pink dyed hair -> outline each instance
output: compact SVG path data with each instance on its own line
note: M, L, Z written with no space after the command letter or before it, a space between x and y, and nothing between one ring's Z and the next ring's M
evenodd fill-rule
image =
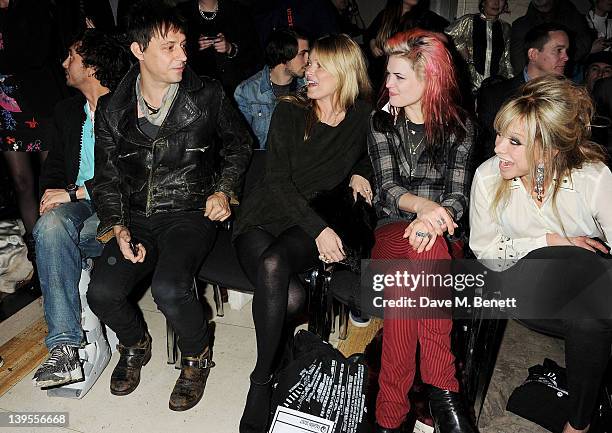
M404 32L400 32L388 39L383 50L387 56L398 56L410 61L420 80L426 82L421 102L424 119L425 134L427 142L432 145L448 136L449 132L461 136L465 131L465 112L461 107L461 94L452 58L440 34L415 28ZM388 100L388 92L385 88L381 97L381 103L385 104Z

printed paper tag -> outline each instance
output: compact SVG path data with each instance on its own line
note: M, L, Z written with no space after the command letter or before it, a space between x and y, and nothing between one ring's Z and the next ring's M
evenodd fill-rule
M288 408L279 406L278 405L269 433L329 433L333 432L334 422L329 420Z
M434 427L428 425L417 420L414 428L413 433L434 433Z

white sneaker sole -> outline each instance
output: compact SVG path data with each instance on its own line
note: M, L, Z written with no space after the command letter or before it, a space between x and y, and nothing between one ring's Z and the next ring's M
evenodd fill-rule
M75 382L82 381L84 378L82 368L78 368L78 369L64 373L60 376L58 376L59 379L48 380L42 381L37 381L36 379L32 379L35 387L43 388L44 387L52 387L64 385Z

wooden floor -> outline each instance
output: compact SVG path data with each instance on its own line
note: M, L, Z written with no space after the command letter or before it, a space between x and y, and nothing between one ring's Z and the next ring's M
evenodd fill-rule
M45 359L48 354L47 348L44 343L44 339L47 334L47 327L44 318L40 318L38 321L0 347L0 355L4 360L4 364L0 369L0 396L4 395L8 390L25 376L29 374Z
M349 356L355 353L363 353L366 347L372 340L380 328L382 328L383 321L381 319L373 318L372 319L367 327L356 327L349 321L348 335L346 340L341 340L338 345L338 350L345 356Z

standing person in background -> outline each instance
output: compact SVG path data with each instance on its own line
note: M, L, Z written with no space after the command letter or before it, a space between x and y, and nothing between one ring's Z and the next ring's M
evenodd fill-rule
M592 40L589 29L583 15L578 10L570 0L532 0L525 15L516 19L512 24L510 53L514 76L521 73L527 61L523 51L525 37L531 29L541 24L548 23L566 27L571 34L567 35L572 39L572 50L570 54L571 60L575 63L581 62L590 53Z
M367 119L371 110L370 104L361 99L369 97L371 90L362 53L358 45L346 35L333 35L318 39L311 50L306 75L308 86L307 94L287 98L279 103L272 117L267 144L266 172L261 182L243 201L234 230L236 251L242 267L254 287L253 312L257 341L257 361L250 378L251 383L240 425L240 433L266 433L272 395L273 375L279 366L279 351L291 337L306 304L307 293L297 274L317 265L319 259L327 264L344 260L343 240L308 204L317 192L331 190L342 184L348 185L371 203L372 193L368 178L372 171L366 148Z
M416 28L442 33L449 24L447 20L430 10L430 0L387 0L386 6L375 18L365 33L364 38L370 62L369 73L375 89L382 85L384 74L385 59L383 48L387 40L393 35L398 32Z
M261 50L257 40L250 10L232 0L189 0L177 6L187 22L187 51L190 65L198 75L204 75L219 80L222 84L226 93L232 95L237 85L260 68Z
M460 257L463 244L458 232L459 223L467 213L471 176L471 156L475 135L473 124L466 112L460 106L460 91L450 52L437 34L417 29L393 35L385 44L384 51L388 57L386 89L377 109L371 116L368 149L374 170L375 206L379 221L375 234L376 242L371 254L373 260L402 260L437 263ZM475 433L461 399L451 344L452 319L448 318L409 317L401 313L395 313L385 309L383 344L376 409L377 433L398 433L410 408L408 397L417 366L417 344L420 344L420 370L423 381L428 385L431 414L437 431L443 433ZM385 297L394 295L396 289L391 287Z
M94 27L102 31L109 33L120 33L126 30L129 9L134 2L130 0L81 0L83 5L83 11L86 21L88 27Z
M500 19L500 15L508 12L508 2L504 0L480 0L479 5L480 13L465 15L453 23L446 29L446 33L451 37L458 51L467 63L470 73L472 92L475 94L482 84L483 80L491 76L499 76L510 79L513 75L510 60L510 37L511 25Z
M592 32L594 39L591 49L591 53L596 53L604 50L606 51L610 51L610 46L612 43L612 21L610 14L612 11L612 0L591 0L592 5L593 7L587 12L586 17L587 23Z
M308 59L309 43L307 37L293 30L279 30L272 33L265 50L266 66L260 71L240 84L234 92L234 98L257 139L256 148L265 148L268 131L272 115L279 98L297 93L306 83L303 79Z
M257 3L265 3L259 6L254 10L257 30L263 47L274 29L291 28L295 28L302 29L313 40L325 35L338 33L340 29L336 20L334 7L329 0L265 0Z
M58 49L54 44L57 40L49 0L0 0L0 148L8 166L16 192L19 210L26 232L24 237L28 248L30 261L35 262L35 249L32 231L39 215L36 183L31 156L36 155L42 164L46 157L51 139L53 106L66 95L66 89L60 68L60 61L56 57Z

